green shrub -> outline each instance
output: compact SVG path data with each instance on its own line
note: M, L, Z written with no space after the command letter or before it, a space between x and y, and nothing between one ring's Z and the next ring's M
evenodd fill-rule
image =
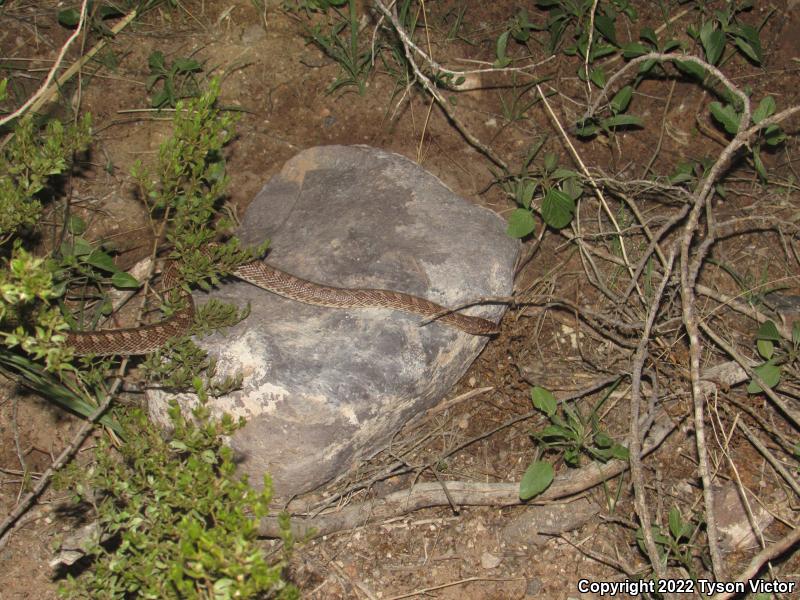
M59 593L66 598L148 598L157 599L298 598L297 590L281 578L285 560L269 563L257 541L258 519L266 515L271 497L271 482L266 475L262 492L253 490L244 479L236 478L232 452L220 439L241 427L228 416L213 422L203 401L187 420L176 403L169 410L175 433L168 442L140 409L131 411L120 419L125 440L118 454L110 451L108 439L101 440L88 471L73 463L61 482L71 482L76 500L91 508L100 530L87 554L93 563L79 576L68 576ZM292 544L287 521L283 556L287 556ZM197 381L198 393L203 386Z

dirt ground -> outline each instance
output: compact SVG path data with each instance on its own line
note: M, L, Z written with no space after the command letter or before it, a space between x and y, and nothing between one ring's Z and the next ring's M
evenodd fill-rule
M167 114L147 110L148 55L159 49L169 59L192 56L203 65L200 81L213 74L222 78L221 104L241 111L235 140L228 146L229 200L240 214L263 184L300 150L324 144L367 144L411 157L467 199L507 216L517 207L494 181L499 168L465 139L426 94L408 89L379 60L362 96L351 86L327 93L341 67L304 36L305 27L325 17L283 10L270 1L264 15L248 0L219 3L190 0L177 7L151 10L123 29L63 92L65 101L93 115L94 142L89 161L71 181L72 203L89 222L88 238L115 242L123 269L149 253L147 213L134 196L130 172L135 159L151 160L169 132ZM460 599L593 598L599 595L578 590L578 580L619 581L649 566L634 537L637 524L628 474L582 493L599 511L575 530L522 543L509 536L507 525L524 516L529 506L429 508L314 539L297 547L288 575L308 598L421 598ZM542 304L509 309L498 337L492 340L445 402L473 390L486 389L409 424L397 437L413 450L402 458L411 466L433 462L442 480L518 482L537 450L529 434L545 425L544 417L531 417L487 435L437 463L436 457L531 410L530 388L537 384L565 397L619 372L630 373L635 341L624 349L577 317L577 309ZM462 125L517 171L532 144L540 140L568 168L577 168L547 111L525 84L541 78L554 113L569 126L587 109L587 86L576 75L581 60L559 53L546 61L546 32L535 32L527 46L508 44L519 64L539 64L531 73L496 79L487 75L488 88L446 93ZM651 157L653 173L669 176L685 160L716 159L725 144L725 133L707 114L712 94L687 79L663 78L643 82L634 95L631 111L645 119L643 126L584 141L568 136L593 173L622 181L642 180ZM678 322L666 323L658 356L659 398L677 428L644 463L651 517L662 527L673 504L690 515L702 510L690 391L688 342ZM80 421L4 380L0 393L0 515L10 511L25 492L16 443L33 477L43 472L76 431ZM781 109L800 103L800 8L794 0L776 0L740 14L741 21L762 27L763 66L753 65L729 45L722 71L757 100L771 94ZM706 432L721 486L738 477L773 518L763 535L768 544L797 526L798 499L733 425L736 419L760 429L748 412L718 410L715 402ZM54 598L57 583L48 564L58 541L73 525L56 513L67 493L47 490L0 548L0 597L11 600ZM532 3L429 1L424 4L433 58L451 68L472 68L468 60L494 61L497 36L524 3L533 22L544 23L547 15ZM62 3L13 1L0 5L0 76L13 77L13 99L34 91L69 33L54 17ZM742 284L781 283L788 297L799 293L796 233L766 229L724 238L710 254L717 264L735 265L739 283L724 268L705 266L701 282L736 297ZM800 210L796 163L797 139L790 136L782 148L762 156L774 181L762 186L747 161L728 174L725 199L714 202L718 222L759 213L793 226ZM608 301L588 282L582 255L563 233L538 228L522 252L531 258L521 268L515 285L518 295L541 294L568 299L582 309L608 310ZM347 492L352 484L377 474L397 457L385 452L325 489L295 502L298 507L344 491L348 502L360 502L434 478L429 469L382 481L367 490ZM698 300L710 322L752 357L757 324L703 297ZM761 394L749 395L739 386L720 390L761 416L785 438L797 441L798 434ZM628 377L604 409L603 424L614 438L623 441L629 430ZM637 40L642 27L661 28L665 18L655 2L634 2L639 14L635 23L619 16L617 31L622 43ZM589 194L581 210L586 239L615 254L609 224ZM709 10L725 3L664 2L675 38L686 39L685 28L701 20L700 4ZM767 578L800 582L800 560L793 548L773 565ZM640 208L655 229L665 222L671 202L642 192ZM729 578L740 572L758 550L754 545L724 554ZM729 359L707 344L701 361L708 367ZM616 197L611 208L623 227L636 227ZM600 265L609 282L622 274L618 262ZM364 12L362 36L371 36L377 15ZM796 409L797 387L788 380L783 391ZM796 478L798 461L775 450ZM692 552L700 569L704 553L701 536ZM603 64L610 75L624 63L611 57ZM555 461L558 474L569 470L562 460ZM783 125L789 133L797 130L797 120ZM511 118L513 104L526 109ZM679 296L668 299L679 312Z

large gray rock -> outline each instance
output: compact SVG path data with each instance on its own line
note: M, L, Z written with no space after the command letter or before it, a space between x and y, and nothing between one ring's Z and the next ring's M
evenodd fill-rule
M229 440L241 458L241 469L257 485L269 471L279 498L309 490L348 469L357 460L373 454L410 417L435 405L462 375L488 341L435 322L420 328L421 317L383 309L329 309L292 302L235 279L211 293L214 298L241 306L251 303L251 315L239 325L198 342L219 359L219 375L243 373L242 390L211 401L213 410L247 418L247 425ZM252 245L270 237L269 263L301 277L329 285L393 289L424 297L450 307L479 297L510 294L518 244L504 234L504 222L493 212L473 205L454 194L440 180L402 156L362 146L311 148L294 157L259 193L246 212L238 235ZM498 305L468 308L467 313L498 319L504 309ZM151 414L161 423L166 422L166 396L151 400ZM179 401L190 404L192 396L182 395Z

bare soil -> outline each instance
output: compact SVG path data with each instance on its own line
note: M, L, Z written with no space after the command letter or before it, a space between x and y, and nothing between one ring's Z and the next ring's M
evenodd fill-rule
M461 195L506 216L516 207L495 181L496 166L466 141L437 106L419 90L408 89L379 60L362 96L351 87L327 92L341 68L304 37L305 25L325 19L284 11L269 1L265 19L252 3L183 1L179 9L158 8L140 17L112 40L63 91L62 101L91 113L96 135L89 159L67 185L74 208L90 222L87 237L114 241L124 269L150 252L147 212L135 197L130 171L136 159L151 160L169 132L169 113L140 110L149 107L145 83L149 53L159 49L170 59L192 56L205 66L203 74L222 77L221 104L241 111L236 138L228 148L229 200L240 213L262 185L301 149L325 144L368 144L411 157ZM298 546L288 574L307 598L425 598L445 599L597 598L576 588L579 580L618 581L626 578L623 567L646 573L647 562L634 541L637 526L628 474L584 493L600 512L575 531L529 543L510 543L502 529L527 508L433 507L309 541ZM503 321L501 336L492 340L448 399L478 388L490 388L460 403L419 419L398 434L401 445L423 442L402 458L411 465L436 464L438 478L481 482L518 482L536 452L530 433L546 422L538 417L517 422L437 463L436 458L471 437L476 437L531 409L530 386L541 385L562 396L578 391L611 374L630 372L631 348L623 349L563 307L512 307ZM644 127L584 141L569 137L592 172L620 180L643 179L651 161L652 173L671 174L680 162L715 158L726 142L722 129L708 115L709 92L687 79L654 79L638 88L630 110L644 119ZM657 349L662 405L680 426L645 463L650 511L656 523L666 526L668 509L679 505L686 517L703 510L688 384L688 343L678 321ZM7 381L0 388L0 515L13 509L29 483L23 480L17 446L32 477L37 477L70 440L80 421ZM544 138L544 147L572 169L574 163L540 101L512 121L504 111L518 95L521 102L532 102L534 92L521 93L505 76L504 84L469 92L448 92L454 110L469 131L517 170L532 144ZM760 27L765 59L762 68L727 47L731 56L721 68L733 82L751 92L754 100L773 95L780 109L800 102L800 12L795 1L756 2L743 21ZM56 598L55 572L47 565L60 538L76 526L57 510L68 494L49 489L23 518L0 551L0 596L6 600ZM731 412L723 413L715 402L706 417L713 464L719 467L720 486L735 476L776 519L764 532L766 543L797 526L798 499L732 425L739 418L758 430L753 418L727 404ZM34 91L68 33L54 18L61 3L10 1L0 8L0 76L12 76L12 101ZM425 3L430 46L436 61L455 69L474 66L465 59L493 61L497 37L520 3L431 1ZM764 155L769 174L784 183L762 187L750 165L743 161L729 175L725 199L714 203L718 221L751 215L769 215L793 225L800 208L794 155L798 139L790 137L779 151ZM518 294L550 294L599 311L607 303L588 280L575 245L553 230L525 242L523 253L534 252L517 277ZM782 283L786 295L798 294L797 234L756 230L719 241L711 254L751 284ZM587 107L587 88L576 76L580 61L560 54L545 62L546 32L535 32L527 47L509 44L519 63L542 63L531 75L519 75L517 86L541 77L558 119L569 126ZM754 356L755 323L723 307L708 320L749 356ZM398 457L388 451L296 505L310 504L367 478ZM754 409L777 430L797 441L797 434L761 395L748 395L741 386L720 391ZM618 16L618 34L622 41L636 40L643 26L659 28L665 23L656 3L633 2L640 13L633 24ZM346 502L359 502L423 481L436 481L429 468L347 495ZM603 423L614 439L623 440L628 432L628 397L623 392L604 407ZM580 213L587 233L605 232L591 239L614 255L609 222L590 198ZM665 3L675 21L669 27L682 40L687 26L700 20L695 3ZM734 296L743 292L727 271L708 264L701 275L704 284ZM793 549L775 564L768 578L800 581L800 561ZM669 212L665 198L641 199L640 209L657 228ZM725 554L728 577L734 577L758 550L753 546ZM609 261L601 266L612 287L622 271ZM709 349L703 357L704 366L712 366L729 358ZM375 13L364 13L362 36L372 36ZM448 37L460 7L467 8L458 35ZM547 16L527 2L531 21L544 24ZM798 463L768 443L794 473ZM620 59L604 61L608 74L624 64ZM611 209L630 227L616 198ZM680 300L673 292L666 301L679 309ZM704 311L720 305L701 297ZM555 465L560 474L569 468L559 459ZM694 555L703 554L701 535ZM620 391L627 392L630 379L624 379Z

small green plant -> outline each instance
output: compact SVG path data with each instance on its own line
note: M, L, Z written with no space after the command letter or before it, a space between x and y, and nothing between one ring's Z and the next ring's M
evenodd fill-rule
M43 208L37 196L53 176L67 169L67 156L89 143L89 117L73 128L51 123L40 131L26 118L18 123L13 137L0 154L0 195L3 242L16 237L15 246L0 272L0 368L7 374L16 374L21 382L79 415L89 416L97 406L92 399L101 392L111 361L85 358L75 362L72 350L63 344L67 328L92 328L113 309L107 297L109 288L135 288L140 284L114 263L110 251L83 238L86 225L77 215L67 215L53 259L35 258L23 247L20 232L33 231ZM233 134L235 118L215 107L219 82L212 82L211 89L199 98L177 104L173 136L162 145L157 165L150 169L138 164L135 171L154 223L163 223L164 235L180 264L185 290L192 284L207 288L237 266L263 254L266 244L254 249L242 249L235 238L214 246L209 243L231 226L224 216L224 187L227 181L221 149ZM213 366L188 339L153 372L153 379L175 386L187 387L203 368ZM239 310L213 303L198 310L194 333L230 324L242 317ZM236 378L216 382L206 377L207 390L218 394L239 384ZM166 295L163 310L166 316L179 309L178 298Z
M589 416L584 416L579 410L563 403L560 411L556 400L552 394L543 388L536 386L531 390L532 405L547 416L551 424L532 435L546 448L563 448L565 462L572 467L579 467L582 455L604 462L613 459L628 460L628 452L626 448L615 441L601 428L598 417L599 410L602 406L604 399L591 409Z
M272 598L285 600L299 598L297 590L281 577L285 561L269 562L257 541L258 519L268 514L271 491L270 479L265 477L263 491L254 491L245 480L236 478L233 452L220 441L241 426L226 415L219 421L210 420L201 382L195 382L201 401L187 419L175 403L168 411L175 431L168 442L138 408L121 417L124 442L119 460L106 439L101 440L88 470L74 463L60 477L60 485L72 488L75 502L91 510L99 529L86 554L92 565L83 572L69 576L59 590L62 598L111 598L206 599L210 600ZM288 518L284 518L284 558L291 551L292 539L288 525Z
M645 27L640 31L640 39L645 43L635 42L631 42L622 46L623 58L630 59L650 53L655 52L666 54L681 47L681 43L673 38L668 38L661 41L653 28ZM649 72L660 63L654 60L643 62L639 69L639 77ZM603 73L603 80L596 82L599 87L605 86L605 76Z
M13 239L14 246L0 268L0 371L69 411L88 418L97 407L96 398L102 394L103 375L110 366L102 361L75 363L72 350L64 345L65 333L74 320L64 304L69 281L82 276L84 283L102 280L101 270L111 275L109 281L133 286L133 279L119 271L106 253L98 249L91 249L79 236L73 239L71 245L63 246L61 256L53 258L36 257L24 248L23 240L35 234L43 208L40 196L53 180L68 169L71 156L87 147L90 137L90 118L88 114L75 125L65 126L53 120L39 129L27 115L17 122L12 136L0 155L0 246ZM66 230L73 234L82 232L83 222L76 217L69 217ZM112 419L104 416L100 422L113 429L118 429ZM73 267L83 273L72 276Z
M769 125L760 132L756 141L751 145L753 162L757 173L762 181L767 181L767 172L761 156L761 151L764 146L775 148L785 141L786 135L778 125ZM719 102L713 102L708 106L715 120L721 124L727 134L736 135L742 127L741 121L742 117L741 110L736 108L735 104L731 102L723 104ZM770 95L761 100L751 116L752 124L757 125L775 113L776 107L775 101Z
M520 482L519 493L520 500L527 501L539 495L548 489L554 479L555 474L551 463L536 458L530 464L526 470Z
M155 220L165 221L165 237L172 249L170 257L176 261L183 288L188 292L194 285L208 290L241 264L263 255L269 242L254 248L242 248L238 240L232 237L223 243L212 243L219 234L231 230L233 223L227 216L224 204L224 189L228 181L222 149L234 134L235 116L220 110L216 105L220 82L213 80L206 92L196 99L178 102L173 123L173 135L161 145L157 164L147 167L140 163L135 164L133 174L140 186L141 194ZM183 388L201 371L213 366L204 353L186 337L165 347L142 365L153 379L171 388ZM210 303L197 311L194 325L189 334L201 333L210 329L231 325L246 316L246 312L218 303ZM215 383L209 380L206 385L215 394L237 386L235 379ZM180 307L172 302L167 302L164 308L167 317Z
M191 389L194 380L202 373L204 387L211 396L218 397L240 388L242 383L242 375L228 376L221 380L216 379L217 362L190 340L189 336L203 334L209 331L231 326L244 319L250 313L248 309L239 310L235 307L212 299L195 311L194 323L185 336L168 341L165 345L146 357L141 366L149 381L156 383L163 388L173 390L182 390Z
M531 170L530 165L543 145L538 143L529 153L524 162L521 175L515 176L508 174L500 180L504 190L517 203L518 208L511 213L508 220L507 234L516 238L521 238L531 234L536 227L534 198L541 196L540 207L538 211L545 224L556 229L562 229L571 222L576 210L576 203L583 193L583 189L578 172L558 166L558 156L552 153L545 153L542 169Z
M63 293L63 289L59 289L54 280L54 266L52 261L36 257L26 251L20 244L16 244L11 258L0 272L0 345L9 350L19 349L27 358L43 362L47 371L55 373L70 370L71 351L63 346L64 332L68 327L60 311L49 302Z
M155 51L150 54L148 61L150 72L146 82L146 91L151 94L151 107L156 108L174 108L181 99L198 97L201 92L200 84L197 79L197 74L203 71L202 65L197 61L191 58L183 57L176 58L170 65L161 51Z
M687 29L687 33L701 44L708 63L715 65L724 62L723 55L728 41L732 44L738 52L757 65L761 65L763 58L763 53L758 29L739 20L738 15L743 12L751 10L753 6L752 0L747 0L743 2L728 2L722 9L714 10L712 18L702 23L699 27L691 26Z
M25 117L19 120L14 130L14 136L0 151L0 245L7 243L20 229L32 227L38 220L42 212L41 193L54 177L66 171L73 155L86 149L90 140L91 118L86 114L76 125L64 126L59 120L49 120L43 130L38 128L31 117Z
M110 3L97 3L90 1L87 5L87 12L88 26L92 31L105 36L112 36L113 32L107 27L104 21L107 19L121 17L124 13L116 6ZM79 8L73 7L61 10L57 13L57 19L60 25L72 29L78 26L80 19L80 12Z
M610 116L601 118L590 118L582 121L577 124L577 134L582 137L591 137L598 134L601 131L610 137L616 129L622 127L640 127L643 123L641 118L635 115L630 114L626 114L633 96L634 87L630 85L627 85L618 91L611 100L609 104Z
M308 30L308 35L326 54L340 65L342 72L329 87L328 92L332 93L345 86L355 86L359 94L363 95L366 89L366 83L372 67L372 51L368 48L362 50L359 38L359 31L360 27L355 0L347 0L348 12L346 16L337 8L344 3L326 2L338 17L330 27L330 33L323 33L323 25L318 23Z
M756 335L756 348L758 353L765 362L757 366L753 370L769 388L775 387L780 381L785 363L794 363L800 354L800 321L793 322L791 343L787 343L780 335L774 322L769 320L761 324ZM754 394L763 392L762 387L755 381L750 381L747 388L748 393Z
M707 259L708 263L717 266L727 273L734 281L740 289L739 296L752 306L757 307L764 304L768 295L780 290L788 288L789 284L777 285L767 285L770 277L768 264L764 264L761 269L760 275L756 275L747 268L742 275L732 266L724 262L713 259Z
M509 23L506 30L501 33L496 42L496 59L493 64L497 68L503 68L507 66L512 62L512 58L507 55L507 48L510 37L520 44L527 44L530 38L531 32L537 30L542 30L542 27L529 21L527 10L522 8Z
M461 3L445 12L443 16L443 22L449 25L446 37L445 39L449 42L460 39L472 45L474 43L466 38L462 32L465 22L465 18L468 7L466 4Z
M84 221L76 215L71 215L67 223L67 231L69 235L59 247L59 280L62 286L82 290L76 311L69 310L62 304L64 317L73 329L96 328L101 318L111 314L113 307L107 293L111 287L119 289L136 289L141 285L136 279L118 267L109 253L101 246L94 246L80 235L87 229Z
M778 125L771 125L760 131L757 139L751 144L753 161L756 171L763 182L767 182L767 172L761 157L761 150L764 144L769 147L774 148L783 143L786 139L786 135ZM766 96L759 104L753 113L752 120L754 124L759 124L765 119L773 115L776 109L776 105L774 99L770 96Z
M633 22L638 16L635 9L628 0L613 0L609 2L598 2L595 10L592 49L588 49L589 37L588 30L594 0L536 0L536 6L548 12L548 18L545 28L550 32L550 39L547 48L548 54L553 54L562 46L567 29L572 26L574 30L573 37L575 44L567 47L564 52L569 55L580 55L585 60L589 52L588 60L590 63L599 58L612 54L618 50L616 31L616 18L621 13ZM597 35L602 36L602 40L597 39Z
M660 557L665 566L671 561L677 561L690 575L694 579L696 578L693 560L694 538L701 528L690 521L685 521L678 507L674 506L669 510L668 521L668 529L664 530L654 524L651 529L654 541ZM646 554L643 532L640 528L637 532L636 539L641 551Z
M531 399L534 407L544 413L550 421L550 425L539 431L531 433L544 450L555 448L562 450L566 465L579 468L582 454L604 463L612 459L628 460L628 449L616 442L600 427L598 416L599 411L610 392L592 409L588 417L564 403L560 411L558 402L551 392L539 386L531 388ZM520 483L520 498L525 501L540 494L548 488L554 477L553 468L549 462L536 458L531 462Z
M224 191L228 181L222 149L234 135L236 117L216 106L220 82L214 79L206 92L196 99L177 102L172 136L161 145L157 163L149 168L137 161L132 174L139 184L142 197L155 220L166 220L165 238L173 249L170 256L178 261L185 289L197 284L205 289L217 284L237 266L263 254L266 249L266 243L254 249L242 249L235 237L222 244L210 244L221 234L229 232L233 226L224 205Z
M500 98L503 117L509 122L514 122L522 120L526 117L526 112L540 101L540 98L535 94L529 97L533 88L549 79L549 76L520 85L516 84L515 77L512 87L510 100L507 100L505 94L501 93Z

